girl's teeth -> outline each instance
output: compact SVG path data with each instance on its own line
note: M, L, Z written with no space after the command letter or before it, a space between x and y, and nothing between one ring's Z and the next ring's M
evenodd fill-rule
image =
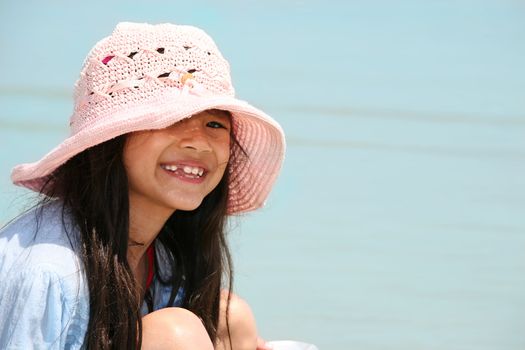
M185 174L192 175L202 176L204 172L204 169L198 167L184 166L182 169L182 170ZM174 165L164 165L163 167L167 170L174 172L175 171L180 168Z

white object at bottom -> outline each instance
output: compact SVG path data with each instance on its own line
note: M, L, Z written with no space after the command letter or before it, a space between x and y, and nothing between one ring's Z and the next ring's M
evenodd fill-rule
M318 348L314 345L301 342L285 340L281 340L283 341L271 341L267 342L267 345L271 346L274 350L318 350Z

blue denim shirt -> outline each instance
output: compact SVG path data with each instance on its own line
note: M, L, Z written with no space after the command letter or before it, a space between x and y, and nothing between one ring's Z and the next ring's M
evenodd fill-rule
M81 261L77 253L78 249L77 233L69 218L62 219L62 204L58 201L43 207L41 220L37 221L36 209L31 210L18 218L0 231L0 349L82 349L89 320L89 292ZM166 307L171 293L171 288L154 279L150 289L153 299L154 310ZM166 255L162 246L156 243L156 250L159 266L166 262ZM179 292L174 304L179 305L183 294ZM141 313L146 314L148 310L144 303ZM63 230L66 225L69 235ZM160 267L158 273L164 273Z

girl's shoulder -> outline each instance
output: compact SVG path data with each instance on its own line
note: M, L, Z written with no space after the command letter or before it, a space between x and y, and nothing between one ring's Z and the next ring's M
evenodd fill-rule
M0 296L0 324L9 325L0 330L0 348L16 346L24 349L26 344L44 348L63 348L66 344L72 348L80 348L87 326L89 311L89 296L82 267L77 251L77 234L67 215L63 216L62 205L58 201L27 211L0 231Z
M54 201L43 206L34 208L25 213L10 223L0 231L0 279L4 282L12 280L19 280L22 274L27 278L32 275L52 274L67 287L69 281L75 284L75 290L82 278L81 263L78 254L78 233L66 212L62 212L62 202Z

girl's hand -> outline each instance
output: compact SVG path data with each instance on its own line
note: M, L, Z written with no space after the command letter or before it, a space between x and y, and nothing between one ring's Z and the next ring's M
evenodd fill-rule
M267 345L265 340L260 337L258 337L257 340L257 346L256 350L272 350L273 348L271 346Z

